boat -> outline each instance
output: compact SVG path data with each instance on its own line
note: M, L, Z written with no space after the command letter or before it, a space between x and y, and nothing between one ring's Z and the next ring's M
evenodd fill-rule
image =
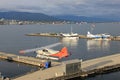
M101 34L102 38L110 38L111 35L107 34Z
M78 37L78 34L76 33L61 33L61 36L64 37Z
M73 33L72 30L72 26L71 29L71 33L61 33L60 35L63 37L78 37L80 35L76 33Z

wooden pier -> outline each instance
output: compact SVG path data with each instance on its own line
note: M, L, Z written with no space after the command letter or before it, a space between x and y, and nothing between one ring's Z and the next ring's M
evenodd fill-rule
M39 70L33 73L19 77L13 80L63 80L70 79L78 77L86 77L90 75L95 75L106 72L107 71L113 70L116 69L120 69L120 53L112 55L111 55L99 58L89 60L83 61L81 63L81 70L74 73L69 74L65 74L62 66L64 65L62 63L56 66L43 70Z

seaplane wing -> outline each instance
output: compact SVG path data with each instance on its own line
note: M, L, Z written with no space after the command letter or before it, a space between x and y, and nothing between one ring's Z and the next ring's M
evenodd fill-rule
M34 52L38 50L47 49L45 48L50 48L60 45L62 43L56 43L42 47L30 49L22 50L19 51L19 53L25 53Z

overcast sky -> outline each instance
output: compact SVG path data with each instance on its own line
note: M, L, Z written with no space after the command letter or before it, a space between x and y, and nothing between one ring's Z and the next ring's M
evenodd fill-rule
M0 0L0 11L17 11L32 12L43 13L51 15L58 15L67 14L72 15L89 16L98 16L107 15L111 15L115 16L120 15L120 0Z

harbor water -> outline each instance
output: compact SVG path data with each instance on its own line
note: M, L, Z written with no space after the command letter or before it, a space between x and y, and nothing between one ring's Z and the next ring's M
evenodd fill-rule
M20 50L33 48L37 47L41 47L55 43L60 42L63 44L58 46L57 46L51 49L59 50L63 47L66 46L68 49L69 53L73 54L72 55L66 58L61 59L60 61L62 61L79 58L79 59L86 60L105 56L110 55L117 53L120 53L120 41L107 41L95 40L77 39L75 40L63 38L45 37L29 36L25 36L25 34L32 33L52 32L53 33L70 33L71 31L71 25L72 27L72 32L75 33L86 35L87 33L87 31L89 31L93 34L106 33L108 33L113 36L120 36L120 24L118 23L95 23L95 24L94 28L91 23L87 23L89 24L51 24L33 25L0 25L0 51L16 54L18 55L31 56L35 57L37 53L19 54L19 52ZM13 62L3 61L5 60L0 60L0 72L4 75L8 77L15 77L32 71L37 70L37 68L33 66L22 64ZM120 78L120 73L119 71L117 72L110 73L108 74L100 75L90 78L84 79L87 80L114 80L112 79L119 80Z

